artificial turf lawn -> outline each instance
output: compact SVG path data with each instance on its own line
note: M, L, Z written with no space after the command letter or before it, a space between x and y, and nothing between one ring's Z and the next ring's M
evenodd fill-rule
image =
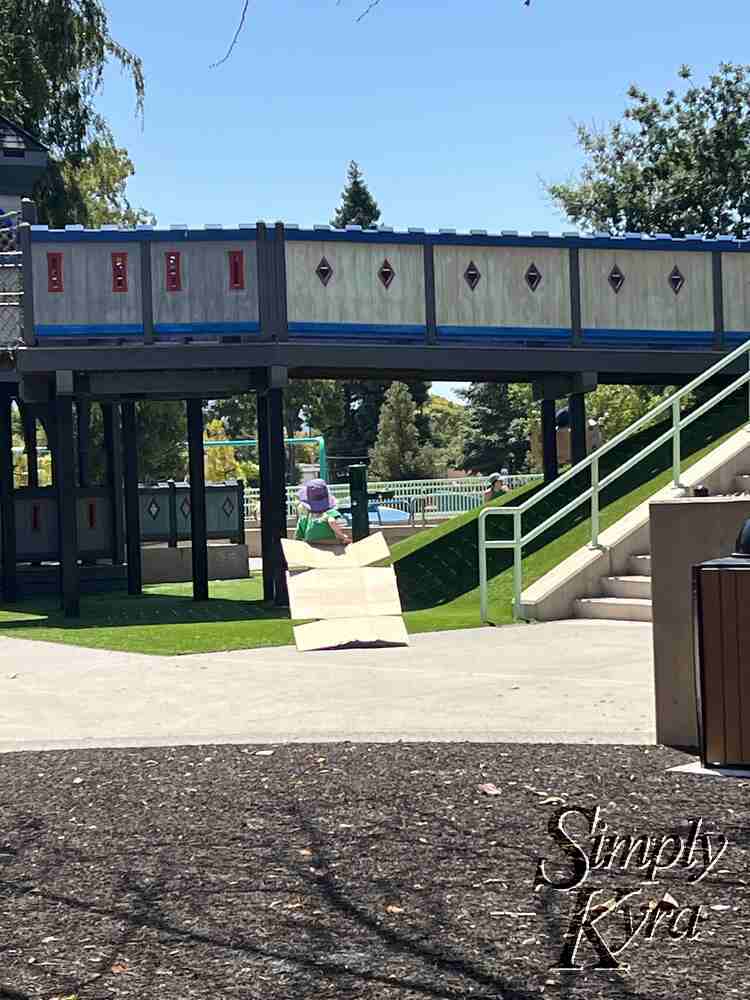
M55 598L27 601L14 606L0 605L0 635L141 653L170 655L283 645L293 642L292 623L284 611L263 606L260 574L248 580L215 582L210 585L211 602L194 603L191 584L169 584L147 587L142 597L113 594L83 597L81 620L64 620ZM480 627L475 530L471 528L479 513L477 508L394 546L391 554L399 580L407 629L411 633ZM671 447L667 444L642 462L613 486L630 491L604 497L599 529L604 530L671 481ZM523 562L524 587L530 585L590 540L590 519L583 507L561 523L530 544ZM686 429L684 470L707 454L746 419L746 400L735 398ZM495 625L512 622L512 551L491 550L488 554L490 616ZM454 547L473 571L474 581L466 586L467 572L455 575L452 594L446 598L446 579L439 579L441 559L434 559L437 574L431 578L419 562L428 568L430 551L450 544L452 534L462 538ZM568 483L563 497L546 498L533 513L541 520L570 499L576 484ZM405 588L416 582L426 594L434 581L436 596L443 585L443 597L411 602ZM510 528L510 517L488 522L488 537ZM515 503L519 493L532 493L533 486L501 498L497 504ZM403 567L416 561L418 572L399 575ZM657 425L646 433L655 436L662 428ZM445 577L449 568L443 559L442 570Z

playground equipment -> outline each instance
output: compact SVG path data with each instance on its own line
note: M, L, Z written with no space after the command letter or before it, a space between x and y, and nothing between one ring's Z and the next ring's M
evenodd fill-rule
M300 445L313 444L318 446L318 451L320 471L320 477L327 480L328 476L328 465L325 439L322 435L313 437L297 437L284 439L284 445L292 447ZM258 438L254 439L232 439L222 440L204 439L203 448L226 447L258 447Z
M195 230L185 226L52 230L35 225L34 204L21 198L43 167L47 151L21 129L0 118L0 124L20 152L0 165L0 204L21 213L13 234L14 274L23 280L10 305L18 333L0 345L0 580L5 601L17 594L16 502L38 486L36 434L41 421L52 451L59 532L59 586L66 614L77 615L82 576L77 491L90 487L90 406L101 404L105 434L106 496L113 524L123 524L129 593L142 589L135 400L184 399L187 413L194 597L205 600L208 587L203 401L257 392L264 597L281 605L288 601L281 541L287 529L282 391L289 378L437 379L533 383L541 404L544 475L549 483L557 476L555 402L568 398L574 475L586 455L585 394L600 382L676 384L702 372L750 336L750 241L664 236L470 232L314 227L259 223ZM29 473L28 486L13 490L11 401L21 405ZM719 374L736 378L744 358L731 353Z

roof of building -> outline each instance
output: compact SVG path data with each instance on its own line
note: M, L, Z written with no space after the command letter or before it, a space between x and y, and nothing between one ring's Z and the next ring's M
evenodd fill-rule
M47 152L47 148L34 137L20 126L4 116L0 114L0 148L4 155L23 155L27 152Z

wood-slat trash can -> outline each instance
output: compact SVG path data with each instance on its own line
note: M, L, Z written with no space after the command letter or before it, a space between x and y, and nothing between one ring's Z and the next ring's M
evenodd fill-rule
M737 554L730 557L708 561L693 567L693 609L699 741L701 760L703 767L750 768L750 557Z

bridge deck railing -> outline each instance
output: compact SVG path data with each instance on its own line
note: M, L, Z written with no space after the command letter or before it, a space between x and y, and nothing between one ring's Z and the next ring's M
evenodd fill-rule
M22 338L22 254L18 245L18 223L20 219L20 212L0 213L0 347L15 345Z
M513 613L516 618L520 618L523 583L523 548L583 504L591 501L591 529L590 548L599 550L600 504L602 491L666 442L672 442L672 483L675 488L680 488L681 462L681 434L684 429L742 387L750 384L750 370L742 374L701 405L687 414L681 413L681 404L690 394L740 359L746 358L750 365L750 341L747 341L666 399L525 502L517 506L489 507L480 513L478 520L480 607L481 621L488 621L488 591L487 552L491 549L513 549ZM600 464L602 457L666 412L671 413L671 427L606 476L600 476ZM523 516L580 474L590 469L590 486L536 527L523 532ZM487 536L487 518L496 516L512 518L513 539L489 540ZM750 422L750 395L748 401L748 418Z

